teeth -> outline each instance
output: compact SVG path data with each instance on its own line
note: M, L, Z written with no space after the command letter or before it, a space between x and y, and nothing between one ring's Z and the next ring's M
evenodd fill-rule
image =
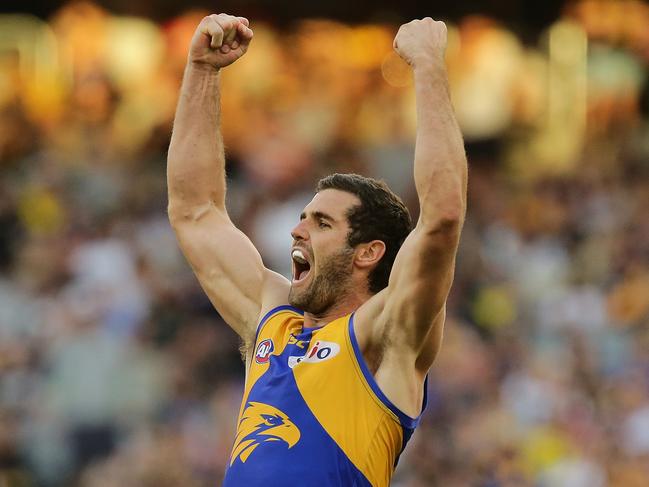
M297 262L300 264L305 264L308 262L307 261L304 255L301 250L295 249L292 253L292 258Z

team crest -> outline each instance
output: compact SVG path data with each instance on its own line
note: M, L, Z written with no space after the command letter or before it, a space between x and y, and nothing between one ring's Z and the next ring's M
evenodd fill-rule
M274 407L267 404L256 402L249 402L240 419L231 458L230 465L233 465L237 457L244 464L254 450L268 442L284 442L290 450L299 440L301 435L299 430L286 414Z
M255 355L255 361L260 364L264 364L268 362L270 358L270 354L274 351L274 345L272 339L266 339L259 343Z

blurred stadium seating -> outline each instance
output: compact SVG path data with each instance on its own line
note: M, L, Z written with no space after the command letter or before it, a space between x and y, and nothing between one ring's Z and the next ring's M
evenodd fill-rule
M649 5L639 1L570 1L559 18L534 39L493 18L470 14L449 25L448 68L456 111L466 139L470 168L469 205L442 351L429 377L429 406L392 482L395 487L605 487L647 487L649 478ZM90 2L71 2L44 21L27 13L0 15L0 487L199 487L219 484L230 448L244 379L238 341L208 303L178 249L166 217L165 155L189 38L204 12L190 11L159 24L145 17L118 16ZM409 72L390 48L397 25L385 23L344 24L334 20L304 19L283 28L251 19L256 36L246 57L223 73L223 130L227 148L230 214L259 248L268 267L289 273L289 232L312 193L316 178L332 172L358 172L383 178L417 211L410 171L414 140L414 98Z

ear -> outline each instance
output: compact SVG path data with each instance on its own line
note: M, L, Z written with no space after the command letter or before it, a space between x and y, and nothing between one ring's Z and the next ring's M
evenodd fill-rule
M358 268L366 269L375 266L383 256L385 253L386 247L384 242L380 240L374 240L370 242L359 244L356 248L354 263Z

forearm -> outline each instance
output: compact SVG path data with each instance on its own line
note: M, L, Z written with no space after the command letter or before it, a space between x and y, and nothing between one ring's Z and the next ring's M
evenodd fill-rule
M225 211L225 163L224 148L220 128L220 111L219 70L213 67L189 62L185 72L177 108L168 156L167 172L169 207L170 216L188 217L190 213L213 205Z
M414 77L416 94L417 124L414 170L414 178L420 205L420 222L423 226L434 230L440 225L445 225L449 222L456 223L461 227L466 210L467 165L462 136L454 114L451 102L446 71L443 64L439 63L427 63L420 67L414 67Z

